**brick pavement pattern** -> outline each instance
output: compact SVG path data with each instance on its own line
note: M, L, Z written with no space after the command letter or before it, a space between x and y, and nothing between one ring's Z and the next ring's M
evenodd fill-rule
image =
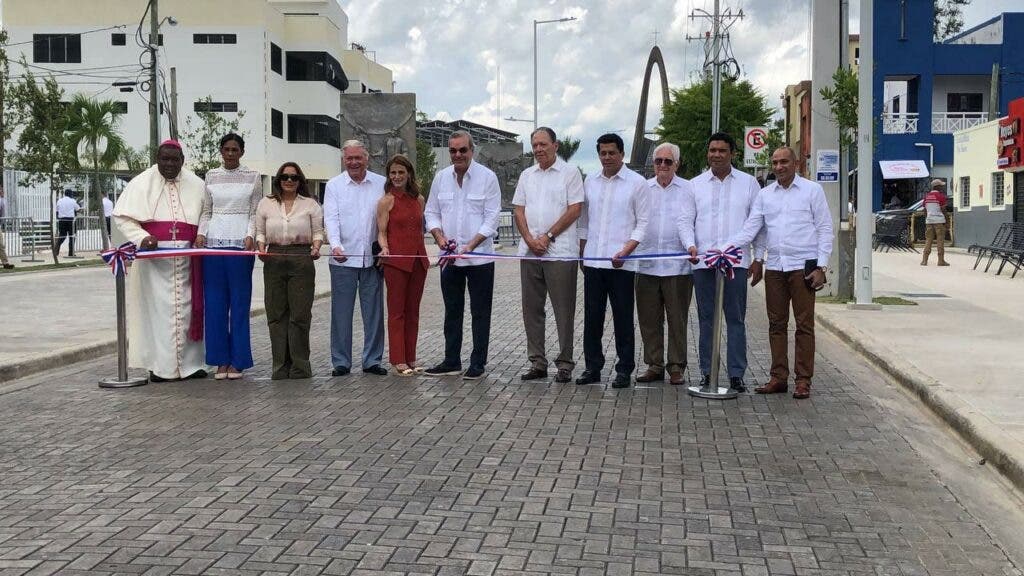
M314 312L315 380L272 382L268 380L269 348L263 318L253 321L257 366L245 381L188 381L121 390L98 390L96 380L116 369L111 356L35 377L32 386L3 395L0 404L0 574L424 574L453 575L598 574L963 576L1020 574L996 543L933 474L871 399L819 355L813 399L799 403L787 396L742 395L738 401L721 403L692 398L667 383L632 389L519 382L518 375L528 367L519 302L517 264L501 262L498 269L489 371L482 381L362 375L329 378L328 300L318 301ZM443 344L437 271L431 270L424 302L421 359L440 360ZM763 303L750 303L751 380L763 381L769 361Z

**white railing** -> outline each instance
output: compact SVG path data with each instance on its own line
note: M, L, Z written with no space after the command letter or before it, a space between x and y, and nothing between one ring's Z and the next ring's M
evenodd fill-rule
M949 134L985 123L988 117L988 113L984 112L943 112L932 114L932 132L938 134L938 133Z
M918 132L919 113L882 113L883 134L913 134Z

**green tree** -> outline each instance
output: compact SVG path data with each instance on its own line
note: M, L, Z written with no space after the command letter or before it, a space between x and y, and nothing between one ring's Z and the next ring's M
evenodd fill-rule
M832 121L836 126L839 132L840 144L842 148L849 148L856 142L858 121L858 74L850 68L839 67L832 76L833 85L820 89L819 94L829 105Z
M568 162L573 155L578 151L581 143L580 139L569 136L567 136L558 139L558 146L557 153L564 161Z
M39 83L29 69L23 57L24 78L21 83L11 87L11 92L24 114L16 150L12 155L12 162L28 173L23 185L40 184L48 181L50 186L51 232L55 232L54 225L54 213L56 200L64 186L71 178L67 170L77 163L66 142L66 131L68 123L68 105L62 101L63 91L51 75ZM59 262L55 244L53 250L54 263Z
M935 40L940 40L948 38L958 33L963 29L964 21L962 12L963 8L970 4L972 0L933 0L934 10L933 31Z
M777 149L785 145L785 119L779 118L768 127L765 141L765 145L761 152L756 154L756 159L759 165L764 166L770 166L770 161L772 153ZM797 154L799 154L799 150L796 150Z
M120 120L116 102L109 100L98 101L92 100L79 93L73 99L68 109L67 142L74 169L88 168L92 173L91 182L90 206L98 209L101 218L103 190L100 184L100 170L111 170L124 157L127 147L118 130ZM103 250L109 249L109 240L106 229L101 220L100 226Z
M681 173L686 177L692 177L700 173L706 166L707 139L711 133L711 123L712 81L707 78L686 88L672 90L670 101L663 109L662 121L656 130L660 141L667 141L680 146L682 164ZM766 97L747 80L740 81L723 79L720 114L720 130L733 136L737 141L737 158L742 157L743 151L742 137L745 126L767 125L773 112L767 104Z
M122 160L126 168L132 175L136 175L149 167L151 155L149 146L147 145L140 149L136 149L126 145L122 155Z
M0 28L0 189L4 187L3 175L5 166L7 142L12 136L14 129L18 124L19 109L14 95L9 93L8 87L10 86L9 62L6 51L6 47L8 40L8 33Z
M428 142L421 140L416 140L416 175L421 191L425 198L429 196L430 190L436 171L436 156L432 148Z
M245 115L245 111L239 110L234 118L230 120L220 113L211 111L212 97L208 96L198 101L200 111L194 112L197 119L195 125L191 116L186 117L186 129L183 134L184 143L189 153L186 157L192 170L198 174L202 175L221 164L219 149L220 138L231 131L246 136L239 131L239 122Z

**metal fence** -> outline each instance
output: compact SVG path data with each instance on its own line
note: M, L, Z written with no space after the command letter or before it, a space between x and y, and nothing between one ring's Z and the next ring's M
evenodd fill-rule
M46 236L40 237L35 234L37 228L34 219L28 218L2 217L0 221L0 235L2 235L7 255L11 258L28 257L36 250L49 247L48 240L48 223L46 223Z

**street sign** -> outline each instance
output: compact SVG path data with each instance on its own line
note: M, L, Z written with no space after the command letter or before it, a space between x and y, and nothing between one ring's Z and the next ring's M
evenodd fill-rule
M748 168L757 167L763 167L766 165L758 162L757 155L765 151L767 144L767 128L762 126L756 127L745 127L744 146L744 167Z
M816 151L816 180L819 182L838 182L839 178L839 150L831 149L820 149Z

